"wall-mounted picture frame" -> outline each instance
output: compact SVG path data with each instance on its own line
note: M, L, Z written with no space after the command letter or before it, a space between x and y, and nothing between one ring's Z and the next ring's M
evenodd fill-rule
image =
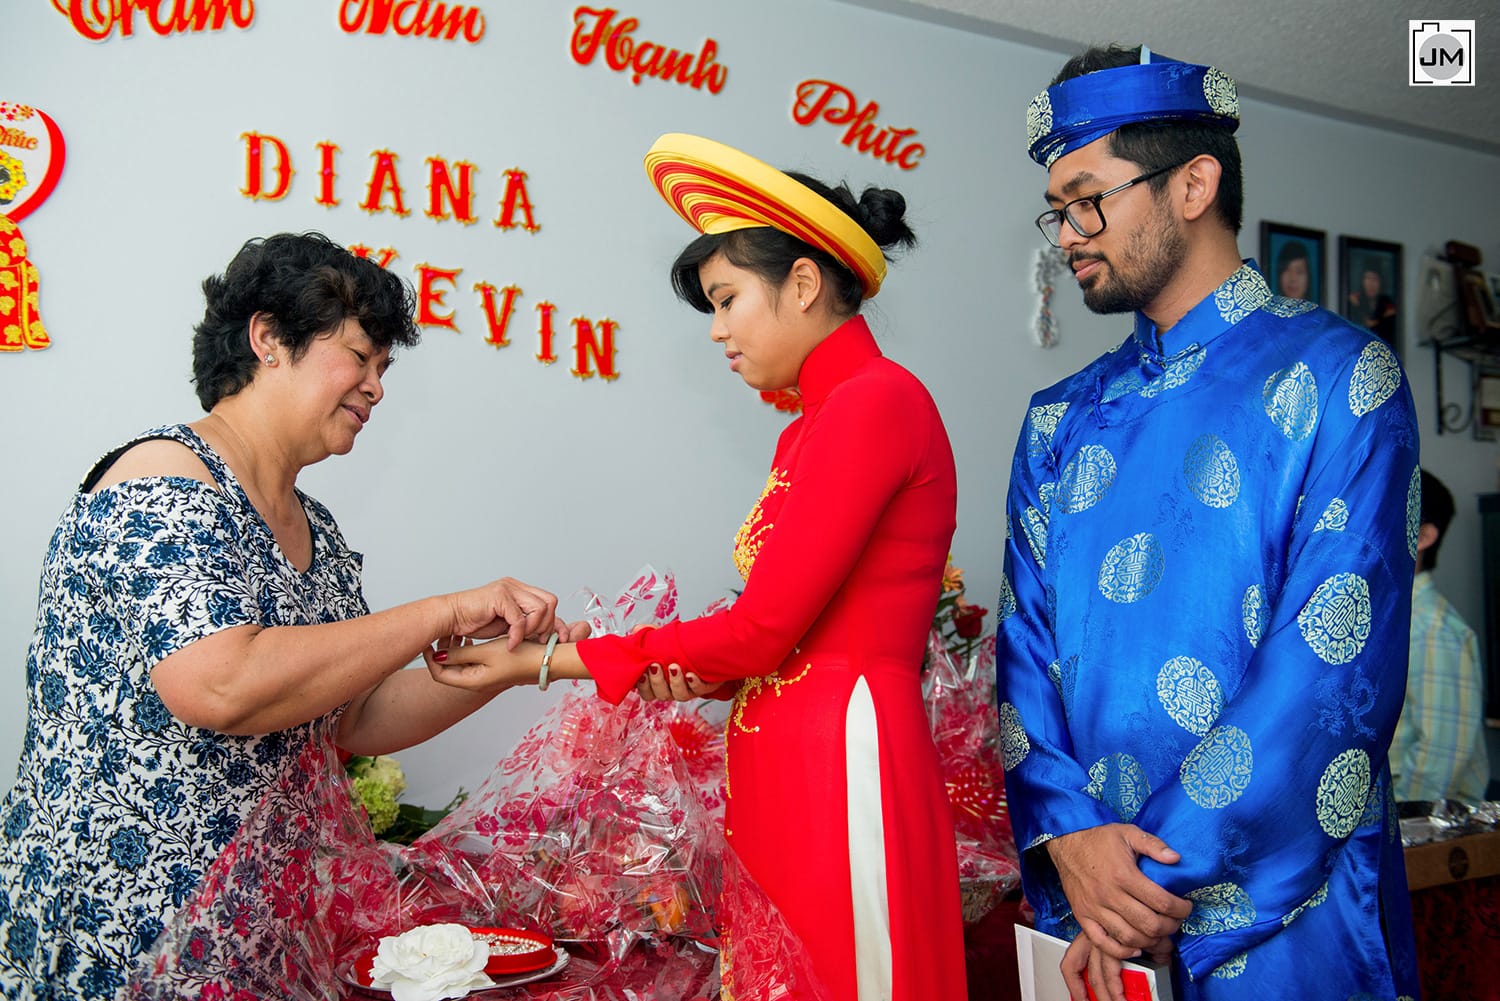
M1272 292L1285 297L1305 300L1321 305L1325 305L1326 235L1324 231L1264 220L1260 223L1260 260Z
M1341 314L1355 324L1364 328L1387 343L1400 357L1402 334L1402 248L1400 244L1340 235L1338 245L1339 297Z

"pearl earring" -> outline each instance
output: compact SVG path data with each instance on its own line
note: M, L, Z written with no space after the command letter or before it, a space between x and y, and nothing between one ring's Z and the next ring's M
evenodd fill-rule
M275 359L274 354L268 352L265 357L265 363L269 366L273 366L275 363Z
M800 308L805 309L806 305L805 301L799 301L799 306Z

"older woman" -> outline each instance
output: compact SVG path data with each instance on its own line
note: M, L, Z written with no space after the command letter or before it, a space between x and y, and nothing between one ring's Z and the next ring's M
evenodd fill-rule
M669 203L702 233L676 258L671 281L681 299L712 318L709 335L740 379L757 391L798 388L804 411L781 435L766 485L735 540L734 561L746 584L732 608L703 618L580 643L462 646L427 655L434 677L477 690L556 677L595 678L600 696L617 703L636 685L646 695L681 697L723 684L736 694L727 734L726 837L801 941L819 978L836 1001L963 999L966 989L953 822L921 699L920 668L956 519L956 478L950 443L936 406L921 382L882 354L860 312L886 275L885 251L914 243L900 193L871 187L857 196L804 175L783 173L733 148L695 136L664 135L647 156L647 172ZM732 971L764 968L754 935L743 935L727 914L725 994L731 993Z
M557 622L553 595L509 579L370 613L361 592L361 556L349 549L329 511L295 486L302 468L350 450L383 395L382 380L394 347L417 343L410 292L399 279L316 234L285 234L246 243L221 276L204 281L207 308L194 336L194 376L205 419L148 431L107 454L86 476L52 536L43 569L37 625L27 661L29 719L17 781L0 811L0 992L7 998L115 998L135 957L147 949L264 791L307 741L333 739L350 752L377 755L418 743L479 708L491 697L439 685L425 671L401 671L438 637L461 634L511 637L584 633Z

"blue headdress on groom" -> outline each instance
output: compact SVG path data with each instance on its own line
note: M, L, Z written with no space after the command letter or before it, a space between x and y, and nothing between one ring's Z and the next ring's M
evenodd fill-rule
M1140 63L1081 75L1058 83L1035 97L1027 108L1028 154L1038 163L1048 168L1059 158L1128 124L1147 122L1176 122L1206 124L1234 132L1239 124L1239 104L1234 80L1216 68L1165 59L1142 45Z

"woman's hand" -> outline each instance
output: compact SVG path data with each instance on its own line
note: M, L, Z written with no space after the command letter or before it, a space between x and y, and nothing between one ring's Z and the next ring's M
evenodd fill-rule
M708 696L721 687L722 683L704 682L695 675L684 671L676 664L668 665L665 669L659 664L652 664L636 685L636 692L643 700L650 701L674 700L679 702Z
M514 652L524 639L546 639L554 631L562 633L570 628L555 616L557 597L551 593L506 576L480 587L447 595L451 608L451 634L476 639L490 639L505 633L508 637L506 647Z
M514 650L500 640L473 643L464 637L451 637L439 641L436 649L423 650L423 659L432 678L442 684L487 695L493 695L515 685L533 684L537 682L545 646L534 642L523 642Z

